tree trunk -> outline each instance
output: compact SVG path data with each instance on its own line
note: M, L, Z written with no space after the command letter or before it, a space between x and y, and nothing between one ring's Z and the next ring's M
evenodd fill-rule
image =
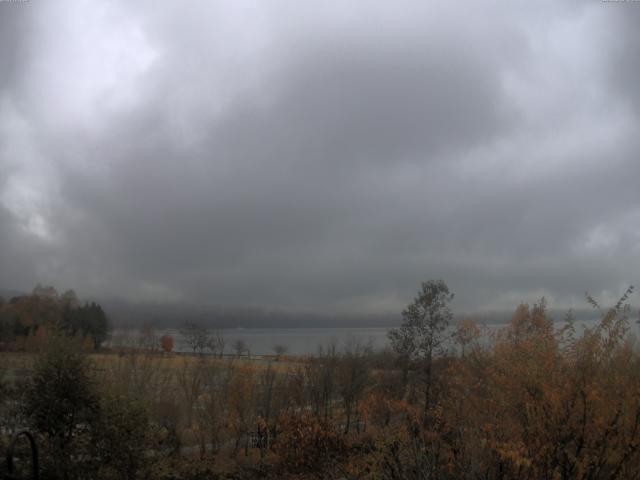
M425 402L424 409L423 426L427 426L428 422L429 412L431 401L432 367L432 362L431 358L428 358L427 363L425 370Z
M351 421L351 406L348 404L345 408L346 419L345 432L343 433L347 434L349 433Z

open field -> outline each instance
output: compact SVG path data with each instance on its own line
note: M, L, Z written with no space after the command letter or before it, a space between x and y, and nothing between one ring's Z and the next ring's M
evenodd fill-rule
M273 355L254 355L249 358L245 356L239 357L232 355L219 356L182 353L175 353L145 352L130 350L125 353L104 351L98 352L90 352L86 354L89 363L96 372L106 372L122 368L126 365L139 365L143 363L147 368L173 373L187 365L197 362L206 362L211 365L232 365L245 368L250 367L259 371L270 367L276 371L282 372L294 365L308 362L308 356L295 357L286 356L279 359ZM11 381L27 377L32 373L35 360L38 356L39 352L24 351L20 352L0 351L0 375L4 375L4 381Z

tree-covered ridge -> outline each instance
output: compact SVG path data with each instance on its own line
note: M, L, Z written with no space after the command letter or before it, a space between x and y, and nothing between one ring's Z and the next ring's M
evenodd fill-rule
M52 287L44 287L38 284L30 294L15 296L7 300L0 298L0 348L37 348L47 338L56 333L83 338L88 346L97 349L106 338L109 327L108 317L100 305L94 302L81 303L73 289L60 294Z

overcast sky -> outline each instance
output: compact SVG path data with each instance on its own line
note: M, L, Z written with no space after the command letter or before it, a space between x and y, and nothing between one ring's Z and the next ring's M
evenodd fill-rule
M38 282L76 290L81 296L119 296L129 299L282 307L335 312L394 312L411 300L423 279L442 278L456 291L456 309L510 308L545 294L554 307L584 306L584 290L606 297L619 294L640 276L640 2L562 1L404 2L292 1L33 1L0 3L0 288L30 289Z

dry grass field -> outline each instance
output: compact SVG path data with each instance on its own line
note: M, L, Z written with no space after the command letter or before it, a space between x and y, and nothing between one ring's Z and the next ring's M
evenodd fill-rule
M218 357L185 353L173 353L145 352L130 350L125 353L104 351L86 353L89 361L98 377L101 378L101 374L120 375L126 370L134 369L156 374L161 373L169 377L173 378L177 372L204 363L208 366L227 366L232 365L242 369L249 368L258 372L270 368L279 373L284 372L293 365L305 362L304 358L287 357L277 360L275 356L255 356L251 358L243 357L236 358L232 356ZM32 370L35 361L40 353L35 351L5 351L0 353L0 379L7 381L13 381L28 377Z

